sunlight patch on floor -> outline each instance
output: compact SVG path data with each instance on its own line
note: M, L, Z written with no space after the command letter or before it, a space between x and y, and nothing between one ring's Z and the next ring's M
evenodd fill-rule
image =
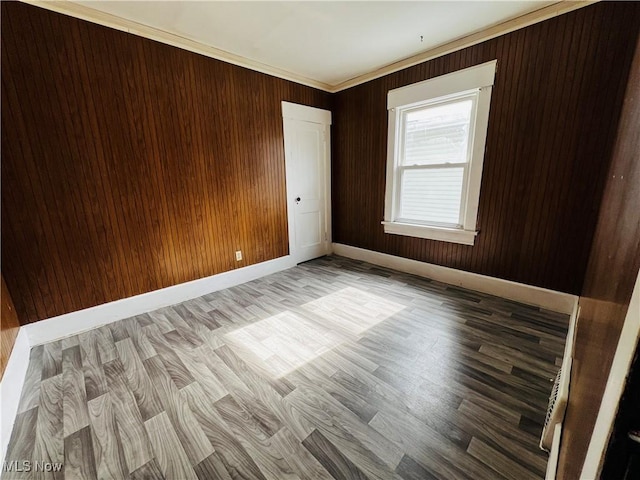
M353 340L370 328L387 319L404 309L404 306L376 295L352 287L348 287L303 305L298 312L286 311L246 326L229 333L225 337L235 346L247 350L255 357L261 361L268 372L277 378L281 377L348 340Z
M359 335L380 322L390 317L405 308L404 306L381 297L352 287L348 287L336 292L325 296L304 305L304 309L332 323L354 335Z

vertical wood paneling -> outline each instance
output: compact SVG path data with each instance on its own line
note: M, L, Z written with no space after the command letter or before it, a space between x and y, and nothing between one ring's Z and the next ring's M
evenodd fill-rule
M640 266L640 40L629 46L636 49L612 156L612 162L609 170L580 301L581 310L578 322L568 406L563 428L558 477L568 480L579 478L614 356ZM615 432L617 441L628 442L626 431ZM616 469L624 469L624 464L620 462ZM603 478L620 478L603 474ZM625 448L614 442L616 448ZM615 459L615 451L610 454Z
M288 254L283 137L280 101L284 100L328 109L329 94L155 42L17 2L2 2L2 269L22 322L30 322L188 281ZM242 249L244 260L236 263L234 251Z
M580 293L589 254L627 77L640 22L640 4L602 2L354 87L334 95L333 190L333 239L337 242L575 294ZM498 70L492 98L478 218L479 233L474 247L387 234L383 232L387 126L386 95L389 90L494 59L498 59Z

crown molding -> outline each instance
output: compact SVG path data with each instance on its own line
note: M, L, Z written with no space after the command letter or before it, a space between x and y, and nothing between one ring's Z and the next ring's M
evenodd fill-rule
M368 73L360 75L341 83L332 86L331 93L335 93L404 69L448 54L483 42L549 19L596 3L601 0L590 0L568 1L564 0L529 13L501 23L464 37L454 40Z
M270 66L224 50L216 48L194 40L153 27L145 25L66 0L20 0L28 4L118 30L179 48L259 72L307 86L330 92L332 91L332 86L326 83L314 80L280 68Z
M332 93L338 92L418 64L494 38L534 24L596 3L601 0L561 1L526 14L430 49L426 51L334 85L312 79L238 55L153 27L148 26L110 14L67 0L20 0L25 3L146 38L252 70Z

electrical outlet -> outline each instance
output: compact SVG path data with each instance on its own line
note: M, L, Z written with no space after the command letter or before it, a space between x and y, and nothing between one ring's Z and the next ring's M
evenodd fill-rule
M242 256L242 251L236 251L235 253L236 261L241 261L243 257Z

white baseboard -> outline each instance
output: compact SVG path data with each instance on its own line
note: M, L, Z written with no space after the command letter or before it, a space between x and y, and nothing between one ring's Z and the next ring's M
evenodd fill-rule
M27 370L31 347L53 341L119 320L185 301L216 291L228 288L293 267L295 263L291 255L279 258L154 291L51 318L24 326L20 328L0 385L0 466L4 459L17 414L18 406Z
M5 457L6 451L16 417L20 398L28 366L30 353L30 346L28 337L23 326L18 331L13 348L0 383L0 465L2 465Z
M569 294L501 279L418 261L337 243L333 243L333 252L338 255L421 276L445 283L497 296L522 303L539 307L564 314L571 314L578 299L576 295Z
M296 262L288 255L276 259L116 301L55 317L21 327L0 385L1 422L0 429L0 455L4 458L17 411L19 398L25 378L31 347L79 333L109 323L171 305L243 283L293 267ZM426 277L439 281L568 314L572 312L577 300L576 296L490 277L340 244L332 243L332 249L335 254Z
M562 423L557 423L554 428L553 438L552 445L549 455L545 477L545 480L556 480L556 476L559 456L559 452L560 444L562 433Z
M203 278L85 309L54 317L27 325L23 327L28 337L29 344L33 346L53 341L88 330L92 328L182 302L216 291L228 288L268 275L293 267L296 262L288 255L279 258Z

